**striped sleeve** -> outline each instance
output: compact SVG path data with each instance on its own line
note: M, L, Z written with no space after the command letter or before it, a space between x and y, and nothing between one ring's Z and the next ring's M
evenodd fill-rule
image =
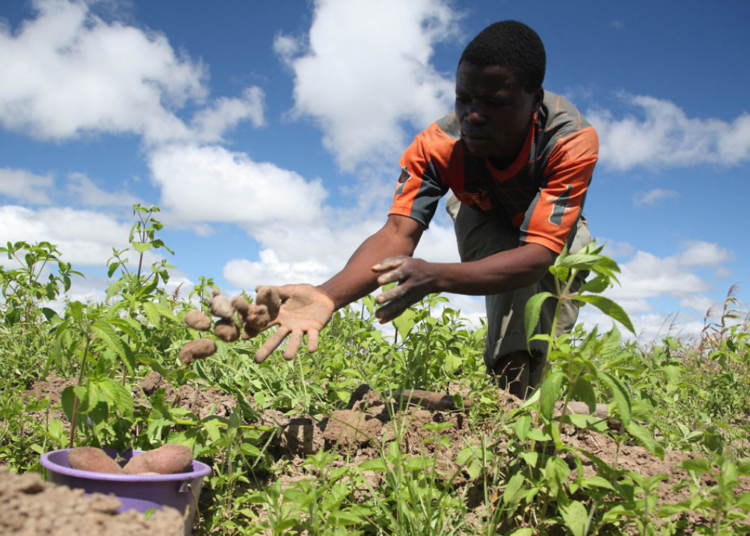
M586 195L598 156L598 137L593 127L589 126L560 139L550 154L544 176L544 184L526 213L521 229L521 241L543 245L558 254L563 250L570 232L576 224L583 208Z
M426 149L424 136L420 133L403 154L400 161L401 171L389 215L401 215L409 217L419 222L427 228L435 213L439 200L448 191L448 186L443 183ZM436 128L434 124L429 128Z

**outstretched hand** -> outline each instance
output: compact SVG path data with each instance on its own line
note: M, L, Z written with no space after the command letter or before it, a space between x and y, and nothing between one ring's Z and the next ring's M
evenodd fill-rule
M384 305L375 312L381 323L390 321L402 314L407 308L416 303L426 296L436 291L437 271L436 265L423 260L405 256L386 258L371 268L373 271L381 274L376 281L381 286L391 283L396 282L396 286L376 296L376 303Z
M304 284L274 287L278 293L282 303L278 316L269 326L278 325L277 331L270 336L260 349L256 352L255 361L260 364L277 348L288 335L290 336L287 346L283 354L285 359L292 360L303 341L303 336L307 334L307 352L313 352L317 350L319 332L330 320L334 311L334 303L328 294L313 286Z

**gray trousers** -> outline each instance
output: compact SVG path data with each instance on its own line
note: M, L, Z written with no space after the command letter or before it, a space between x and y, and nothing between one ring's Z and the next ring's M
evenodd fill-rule
M543 340L530 342L531 355L528 354L524 319L525 306L528 300L537 293L544 292L556 293L554 276L548 273L535 284L503 293L486 296L487 336L484 358L488 373L502 375L515 366L514 362L520 354L522 362L519 366L528 367L527 380L518 380L527 385L520 385L520 392L525 394L528 388L535 388L539 382L544 367L547 345ZM475 261L499 252L516 248L520 245L520 231L499 221L491 214L469 208L451 194L447 201L447 209L454 222L460 257L463 262ZM576 323L579 307L569 301L565 301L561 308L556 329L556 336L572 330ZM568 248L571 253L579 250L591 241L587 220L581 217L568 239ZM550 334L557 301L550 299L544 303L535 333ZM577 291L584 282L589 272L580 272L571 286L571 292Z

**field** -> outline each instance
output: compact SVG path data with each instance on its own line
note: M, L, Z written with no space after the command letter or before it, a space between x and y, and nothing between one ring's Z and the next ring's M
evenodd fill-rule
M0 464L19 474L40 472L39 456L46 451L73 446L154 449L165 443L183 443L214 470L203 491L193 534L353 534L446 535L743 534L750 533L750 345L747 318L732 290L709 318L701 336L688 342L669 337L647 347L624 341L619 330L585 332L582 327L549 342L548 367L542 387L525 404L491 384L483 369L484 329L471 326L439 296L430 296L395 321L393 337L377 330L372 297L339 311L321 335L319 351L286 362L277 354L258 366L252 358L265 336L229 344L219 341L217 354L183 367L177 355L184 344L205 335L188 328L181 319L211 295L213 280L204 276L189 294L163 291L173 269L165 260L147 268L139 261L148 249L170 250L158 237L157 208L136 207L130 250L114 251L107 271L112 281L104 303L66 302L62 312L49 309L47 302L61 297L78 275L53 244L10 243L2 252L9 260L0 271ZM623 329L633 329L624 311L600 293L616 281L618 266L593 247L581 254L560 256L554 268L561 282L558 297L539 295L526 310L527 325L535 323L543 299L574 299L607 313ZM432 409L400 392L416 389L442 393L442 406ZM577 269L593 272L580 294L569 295L564 282ZM28 494L40 484L28 481L0 491L0 507L8 502L9 489Z

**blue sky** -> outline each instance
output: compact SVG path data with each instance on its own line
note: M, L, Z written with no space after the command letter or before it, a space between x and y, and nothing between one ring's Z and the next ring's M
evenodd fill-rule
M536 29L546 45L548 61L545 89L567 96L597 128L601 141L600 158L585 208L592 232L623 267L622 286L608 293L629 311L643 340L662 334L672 322L676 333L697 333L710 304L722 301L733 282L748 285L747 213L750 124L747 103L750 5L745 2L579 2L574 9L559 2L348 0L261 2L226 0L220 2L35 0L0 3L0 242L50 240L88 277L74 286L71 297L101 299L107 284L104 267L113 247L126 247L133 202L160 205L164 240L175 252L173 282L187 289L202 276L213 277L228 294L263 284L321 282L340 269L360 242L384 223L399 171L398 158L416 133L452 108L454 73L463 46L494 20L517 19ZM439 210L416 255L435 262L458 259L449 219ZM483 300L451 295L451 301L473 319L483 313ZM590 324L604 320L593 311L584 311L581 318Z

